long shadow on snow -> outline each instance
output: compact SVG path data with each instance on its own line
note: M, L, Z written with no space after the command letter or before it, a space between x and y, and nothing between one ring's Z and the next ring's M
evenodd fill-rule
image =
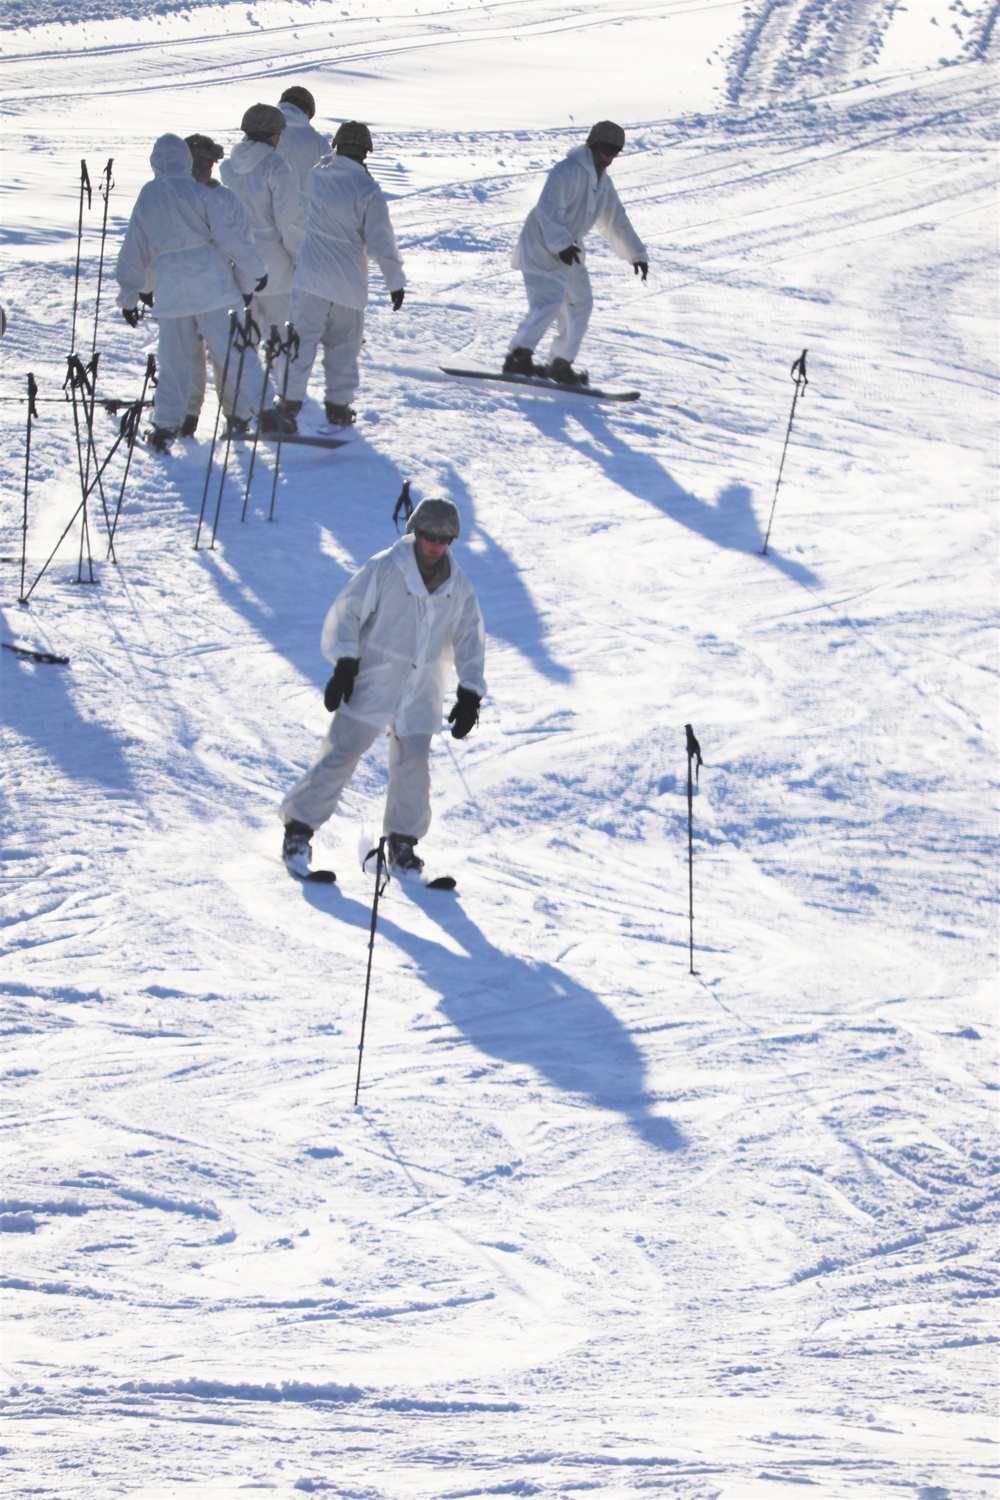
M522 402L525 415L547 438L566 443L598 465L612 482L659 509L664 514L718 546L737 551L760 554L764 536L753 511L751 490L745 485L732 484L720 493L714 505L682 489L656 458L630 448L597 405L581 398L572 409L557 403ZM802 585L814 585L819 581L809 568L781 556L769 546L767 557L760 559ZM566 427L569 415L590 434L591 442L579 441Z
M529 1066L563 1092L584 1096L596 1107L622 1115L641 1140L663 1152L685 1148L685 1136L667 1119L653 1114L644 1083L645 1068L642 1054L626 1030L595 994L552 964L522 958L499 949L481 932L454 897L428 892L425 897L413 897L464 951L457 954L430 939L419 937L392 919L383 903L379 912L376 952L379 938L393 942L419 965L423 982L441 995L440 1010L479 1052L515 1066ZM337 918L369 933L371 911L348 898L337 901ZM303 894L317 910L329 910L329 896L304 886Z
M573 673L552 657L545 643L542 621L518 570L509 556L476 519L475 501L464 480L450 462L443 471L443 480L449 495L460 508L465 536L470 536L475 528L477 546L475 550L459 556L461 564L474 580L490 635L505 641L529 660L536 669L552 681L569 682Z
M3 653L3 717L5 725L29 740L73 781L102 785L113 791L131 792L134 782L119 739L108 727L81 717L70 693L72 666L36 663L7 651ZM22 632L4 616L4 636L16 639Z

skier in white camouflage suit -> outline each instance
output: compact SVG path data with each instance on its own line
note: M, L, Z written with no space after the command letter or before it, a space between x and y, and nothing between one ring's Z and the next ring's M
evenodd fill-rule
M139 325L139 301L149 302L159 323L158 378L154 402L153 427L146 437L155 450L168 451L186 415L199 339L203 338L215 363L223 369L230 337L230 310L246 303L265 277L265 268L254 247L210 189L192 178L192 151L182 138L169 133L156 140L150 158L155 177L140 190L115 267L120 290L116 301L130 327ZM232 425L245 430L256 407L262 374L254 350L246 351L238 396L235 389L235 359L231 362L223 406Z
M279 105L287 126L281 133L276 149L278 153L290 166L300 193L301 212L304 223L307 206L308 176L313 167L330 153L329 140L311 124L316 112L315 99L309 90L298 84L285 89L280 98Z
M285 401L263 417L265 427L276 421L295 420L305 398L311 372L320 343L324 349L325 411L328 423L344 426L353 423L356 414L350 404L359 383L358 360L364 336L364 311L368 298L368 260L376 260L389 290L394 311L403 306L405 277L384 194L370 176L364 160L374 147L367 125L350 120L339 127L333 139L334 154L310 170L305 239L293 280L292 321L300 340L299 353L290 365Z
M325 689L324 705L334 715L316 762L285 798L279 812L285 824L283 858L290 871L305 879L309 874L312 832L331 816L360 759L385 729L389 731L389 785L383 823L390 867L398 873L420 872L423 862L413 849L431 823L429 755L433 734L439 732L448 671L453 662L458 678L457 696L448 718L454 738L464 738L477 723L480 703L485 693L483 620L472 583L450 555L450 545L460 534L459 513L451 500L424 499L411 514L406 533L392 547L369 560L339 594L328 612L322 634L322 652L336 667Z
M636 233L608 175L608 168L626 144L623 128L608 120L593 125L585 145L575 148L550 171L538 202L525 222L511 261L522 272L530 309L514 335L503 368L505 374L543 374L565 385L585 384L588 376L572 367L587 328L593 302L582 239L596 226L619 258L630 263L645 282L648 274L648 252ZM548 365L536 365L532 355L553 320L557 325Z
M259 103L246 110L240 123L245 135L219 167L223 183L241 199L253 229L254 242L267 268L267 285L254 299L254 315L265 338L272 324L282 331L290 316L292 279L304 237L304 220L299 190L291 166L275 149L285 128L285 116L277 106Z

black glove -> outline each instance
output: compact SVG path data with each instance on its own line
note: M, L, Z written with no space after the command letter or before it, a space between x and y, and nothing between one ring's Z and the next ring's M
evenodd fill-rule
M122 316L131 328L136 328L140 322L141 316L138 307L122 308Z
M251 305L253 298L253 293L243 293L243 304L245 309L248 309Z
M448 716L448 722L452 724L451 736L459 740L466 737L478 721L481 697L472 690L459 686L457 690L457 699Z
M266 272L258 281L254 289L255 293L260 293L265 289L268 283L268 276Z
M558 257L564 264L569 265L576 263L580 263L580 249L574 244L559 252Z
M405 293L405 289L401 289L390 292L392 307L394 311L398 311L403 304Z
M148 307L152 307L154 300L153 292L144 291L139 294L139 300Z
M337 660L334 672L326 686L324 694L324 703L327 711L333 713L340 706L341 702L348 703L352 695L354 684L360 665L360 659L342 657Z
M648 262L642 261L632 262L635 275L641 274L641 279L644 283L647 279L648 273Z

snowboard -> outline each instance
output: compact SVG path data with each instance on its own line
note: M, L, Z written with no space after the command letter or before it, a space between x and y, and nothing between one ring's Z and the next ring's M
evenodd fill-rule
M348 440L309 434L287 434L283 435L246 432L232 435L232 441L248 442L258 441L274 445L316 447L324 449L333 449L347 445Z
M518 387L534 387L550 391L590 397L595 399L616 402L632 402L640 399L640 391L611 392L585 385L569 386L543 376L526 376L452 367L439 367L442 372L454 377L502 382Z

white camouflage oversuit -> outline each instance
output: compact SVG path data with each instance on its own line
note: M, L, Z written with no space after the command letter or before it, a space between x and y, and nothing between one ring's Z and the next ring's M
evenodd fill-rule
M512 266L521 270L530 308L508 347L535 350L553 320L558 324L551 348L551 357L574 361L587 328L593 303L583 247L584 236L596 226L619 258L632 264L649 260L648 252L634 230L606 169L599 176L590 148L584 144L574 149L550 171L538 202L527 217L512 257ZM558 254L575 244L581 248L580 263L565 265Z
M255 248L210 188L193 180L191 151L182 138L169 133L156 140L150 158L155 177L140 190L117 261L118 307L136 308L141 292L153 292L153 316L159 321L158 374L153 418L157 428L176 433L187 412L199 339L203 338L217 367L224 367L229 339L230 309L242 311L243 295L252 293L265 268ZM248 350L234 415L248 421L256 409L262 373L254 351ZM233 415L236 360L231 361L225 396L226 414Z
M326 402L347 407L359 384L358 359L364 334L364 311L368 298L368 260L375 259L390 292L404 288L406 280L384 195L362 163L339 153L325 159L310 171L305 239L293 279L292 320L300 339L299 357L290 365L287 393L288 402L303 401L318 347L323 343Z
M406 834L415 840L425 836L431 822L429 756L432 735L440 730L448 672L453 663L460 685L482 697L486 691L484 672L485 638L483 620L473 585L452 557L450 578L431 594L416 565L414 535L406 535L363 566L331 605L322 630L321 649L331 664L344 657L361 660L351 698L337 709L314 765L285 798L279 813L286 824L295 821L316 829L331 816L362 755L384 729L390 730L388 795L383 822L383 831Z
M302 200L292 168L275 147L265 142L243 138L219 167L221 181L240 198L252 226L254 243L265 264L268 279L266 288L254 298L254 315L265 339L272 324L283 330L291 312L291 291L296 262L302 247L305 227Z

